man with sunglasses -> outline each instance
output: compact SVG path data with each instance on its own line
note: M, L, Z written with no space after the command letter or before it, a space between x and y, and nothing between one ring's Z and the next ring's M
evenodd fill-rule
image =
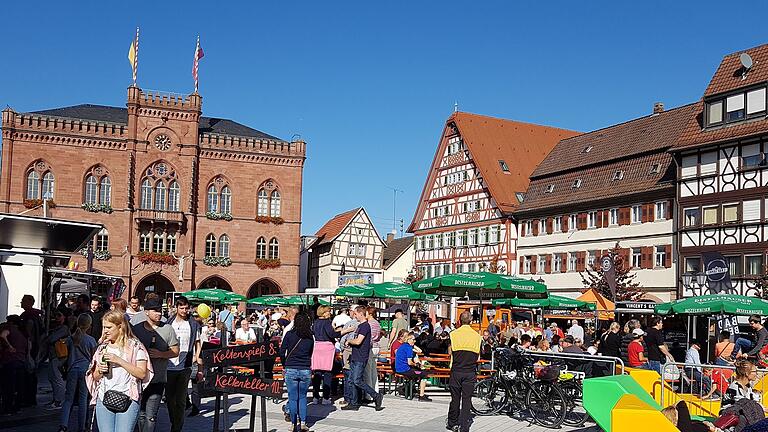
M421 362L415 358L415 352L422 352L415 344L416 339L413 332L407 334L404 343L398 347L395 356L395 372L400 375L411 381L420 381L418 401L430 402L432 399L425 395L426 381L428 374L424 371L420 369Z
M768 330L762 324L760 315L751 315L748 319L750 325L755 332L756 338L756 342L754 345L749 339L743 338L737 338L734 344L735 345L731 356L732 359L740 358L755 357L768 342Z

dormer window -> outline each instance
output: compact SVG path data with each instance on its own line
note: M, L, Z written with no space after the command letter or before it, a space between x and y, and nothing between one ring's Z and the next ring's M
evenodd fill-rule
M651 167L649 173L650 174L658 174L660 171L660 164L656 163L653 163Z
M582 183L581 179L575 179L572 184L572 188L575 189L581 188L580 187Z
M517 199L519 203L522 203L524 201L525 195L524 193L520 192L516 192L515 194Z
M712 100L706 103L705 113L707 126L715 126L725 123L739 122L748 118L765 116L766 112L766 87L762 87Z
M554 190L554 184L549 184L545 189L545 193L552 193Z
M623 179L624 173L622 170L619 170L614 172L612 180L614 181L618 181Z
M590 145L590 146L585 147L581 152L585 154L590 152L593 148L594 147Z
M509 168L507 164L504 160L498 160L500 167L504 173L509 173Z

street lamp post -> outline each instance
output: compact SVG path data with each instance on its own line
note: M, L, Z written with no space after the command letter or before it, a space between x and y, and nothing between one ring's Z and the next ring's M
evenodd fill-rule
M700 289L701 291L698 295L704 294L704 289L706 289L707 281L707 275L702 272L695 271L693 272L687 272L683 274L681 278L684 289L693 291L693 290ZM694 291L695 296L697 293Z

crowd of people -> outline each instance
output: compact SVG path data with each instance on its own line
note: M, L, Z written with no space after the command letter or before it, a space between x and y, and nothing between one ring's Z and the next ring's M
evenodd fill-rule
M288 399L283 411L295 430L306 431L309 387L314 405L331 404L337 375L343 375L343 399L338 403L341 410L358 410L364 403L383 410L383 396L379 389L377 366L383 362L395 378L418 383L418 401L432 401L424 392L430 372L421 359L436 354L450 354L451 364L448 386L452 397L447 420L448 429L460 432L470 430L470 400L479 359L491 360L497 347L516 346L536 352L582 354L586 360L578 363L587 376L597 376L607 371L588 360L590 356L621 357L627 366L653 370L664 376L666 362L685 361L684 371L705 398L721 398L724 410L743 401L759 401L760 395L754 388L757 355L768 350L768 333L759 316L748 317L756 337L732 339L730 332L724 331L714 349L716 366L735 366L735 371L701 364L703 341L692 340L682 359L665 341L660 317L650 317L644 330L639 320L630 320L622 327L615 321L599 331L572 320L566 330L554 322L541 325L527 321L504 323L491 321L480 335L470 324L478 318L468 311L461 314L456 323L440 319L434 324L426 314L419 314L409 321L401 309L396 309L386 332L382 330L377 309L365 303L336 310L319 304L316 297L310 306L270 307L247 314L234 307L222 307L201 318L184 296L176 298L171 309L165 309L160 297L150 292L145 298L117 299L110 302L86 295L63 299L51 312L47 323L43 311L34 308L34 297L26 296L21 300L22 315L10 315L0 327L0 375L4 384L0 390L0 414L11 415L37 402L38 371L44 369L52 390L52 401L45 409L61 411L59 432L67 432L73 408L77 406L77 431L86 431L90 406L101 432L154 432L161 403L166 404L172 432L182 431L185 417L199 415L203 348L231 344L245 344L267 339L278 341Z

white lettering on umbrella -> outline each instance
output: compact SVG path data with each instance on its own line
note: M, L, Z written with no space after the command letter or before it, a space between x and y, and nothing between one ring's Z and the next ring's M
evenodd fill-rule
M472 281L458 280L454 283L457 285L473 286L477 286L481 287L485 284L481 281Z

